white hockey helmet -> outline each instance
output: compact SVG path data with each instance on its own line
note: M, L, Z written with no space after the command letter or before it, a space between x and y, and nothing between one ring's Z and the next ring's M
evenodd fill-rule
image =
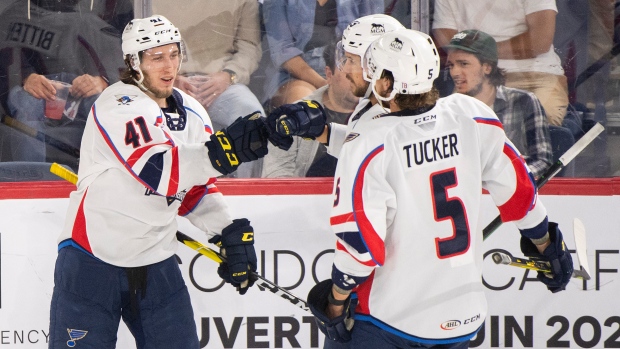
M341 42L345 51L363 57L369 45L375 40L385 33L391 32L398 29L405 28L398 20L388 15L382 14L374 14L358 18L350 23L343 32Z
M126 26L122 34L122 49L124 57L130 54L132 61L132 68L140 73L139 65L140 66L139 52L152 48L169 44L174 43L182 44L181 35L179 29L174 26L170 21L163 16L159 15L155 15L147 18L137 19L131 20ZM183 52L182 46L180 51Z
M371 87L376 97L381 100L386 101L393 99L396 94L420 94L428 92L432 89L433 83L439 74L439 64L440 58L435 45L431 38L426 34L415 30L401 29L383 35L369 46L363 60L364 69L371 81ZM388 98L379 96L375 88L376 83L381 77L384 70L390 71L394 78L393 90Z

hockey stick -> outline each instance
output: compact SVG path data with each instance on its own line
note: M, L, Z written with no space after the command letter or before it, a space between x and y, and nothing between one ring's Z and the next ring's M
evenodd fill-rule
M573 271L572 277L587 280L591 279L587 258L585 232L585 228L582 222L578 218L574 218L574 222L573 230L575 241L577 257L581 268ZM497 264L509 265L542 272L546 274L550 274L551 270L549 262L515 257L509 254L500 252L496 252L492 254L493 261Z
M67 181L73 184L77 184L78 178L78 176L73 172L63 167L57 163L54 162L50 167L50 172Z
M286 300L292 304L306 311L310 311L306 301L294 295L285 289L266 279L256 272L251 272L251 276L261 281L257 283L257 285L264 288ZM225 257L201 243L182 233L177 231L177 240L209 258L219 263L225 261Z
M255 272L251 272L251 276L261 281L257 283L257 286L264 288L286 300L292 304L306 311L310 311L306 301L294 295L287 290L268 280ZM176 236L177 240L192 249L212 260L218 263L226 262L226 259L222 255L205 245L178 231L177 230ZM76 185L79 176L56 163L53 163L50 168L50 172Z
M41 131L35 129L30 126L23 123L5 114L2 118L2 123L14 129L19 131L24 134L47 144L71 156L78 158L80 157L80 149L74 147L51 136Z
M584 135L559 158L557 162L552 165L536 182L537 189L539 189L547 183L552 178L566 166L602 132L603 132L604 128L600 123L597 123ZM501 216L499 215L483 229L483 240L485 240L498 228L502 225Z

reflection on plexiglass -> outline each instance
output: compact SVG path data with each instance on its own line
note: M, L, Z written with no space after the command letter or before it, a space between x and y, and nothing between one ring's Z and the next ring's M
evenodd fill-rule
M607 129L573 161L573 169L559 174L565 177L610 177L620 175L620 66L616 47L620 39L615 23L620 11L617 2L605 0L582 0L567 2L528 0L517 5L508 0L463 1L427 0L428 13L411 13L412 2L404 0L364 0L354 4L337 0L241 0L228 2L191 0L178 3L162 0L32 0L28 2L15 0L0 3L0 37L7 38L0 45L0 75L6 83L0 90L0 114L8 116L0 126L0 160L4 166L13 161L58 162L78 171L80 154L63 152L67 148L78 148L89 109L101 90L119 80L119 70L124 68L120 47L120 33L138 8L141 15L162 14L178 25L184 40L182 51L184 59L174 86L196 98L207 110L216 130L228 126L238 117L257 111L266 116L278 106L316 95L319 88L327 85L332 72L326 64L324 50L331 44L338 45L345 28L359 17L372 14L389 14L409 29L425 18L430 19L431 35L441 54L441 73L435 84L442 97L455 93L454 82L446 65L446 52L443 48L459 30L473 29L487 32L497 41L499 67L506 71L505 85L533 93L544 108L549 127L548 135L554 161L598 121ZM70 84L75 77L84 74L94 78L92 100L83 97L71 110L72 117L60 123L44 122L45 98L52 105L51 97L55 91L44 82L40 85L24 84L31 73ZM231 178L259 178L265 174L263 159L241 165ZM320 160L319 152L303 160L307 169ZM336 67L347 67L346 57L336 54ZM360 88L344 70L351 89ZM25 90L10 92L17 86L24 86ZM71 73L63 76L49 75L59 72ZM308 171L298 171L294 176L303 176ZM385 29L378 25L374 30L380 33ZM72 32L81 33L79 38L71 36ZM62 54L72 57L63 60ZM40 113L38 119L31 116Z

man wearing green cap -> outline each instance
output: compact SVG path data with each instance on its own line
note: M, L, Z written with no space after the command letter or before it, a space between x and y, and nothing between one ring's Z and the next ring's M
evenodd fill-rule
M547 170L552 162L552 154L547 117L537 97L532 93L527 91L504 86L505 80L505 71L498 67L498 57L496 41L488 34L477 30L464 30L454 35L449 44L444 47L448 53L446 65L455 84L455 91L464 94L477 98L492 108L503 123L505 133L523 155L533 175L537 178Z

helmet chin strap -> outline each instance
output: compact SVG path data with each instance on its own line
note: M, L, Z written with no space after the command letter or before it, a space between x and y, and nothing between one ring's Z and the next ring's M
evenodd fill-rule
M376 90L373 85L375 84L371 83L369 88L372 92L375 97L378 101L378 103L385 112L387 113L391 112L390 110L384 107L382 101L384 102L388 102L392 100L395 96L396 92L396 90L392 90L389 97L382 97Z

